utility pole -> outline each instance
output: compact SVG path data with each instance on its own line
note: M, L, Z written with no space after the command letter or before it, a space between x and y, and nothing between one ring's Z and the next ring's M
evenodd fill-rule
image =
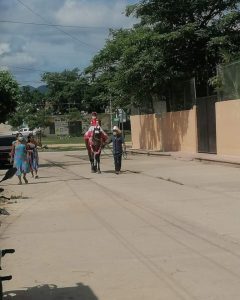
M122 137L124 138L125 137L124 130L124 122L123 117L124 119L123 110L122 113L122 121L121 119L122 123L121 126L122 124L122 130L121 128L122 132Z
M111 131L113 127L113 123L112 116L113 116L112 109L112 100L110 96L110 105L109 109L110 111L110 117Z

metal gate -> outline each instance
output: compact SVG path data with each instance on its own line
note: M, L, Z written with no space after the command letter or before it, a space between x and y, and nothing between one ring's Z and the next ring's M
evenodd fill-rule
M215 154L217 153L216 132L216 115L215 104L217 101L217 96L212 96L210 97L198 98L197 101L197 118L198 140L198 152L201 153L208 153Z

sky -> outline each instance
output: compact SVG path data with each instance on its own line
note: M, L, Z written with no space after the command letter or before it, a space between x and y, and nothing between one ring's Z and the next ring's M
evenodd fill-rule
M41 74L46 71L53 72L60 72L66 69L72 69L76 67L82 70L90 64L91 60L104 45L109 35L109 28L129 28L137 21L132 18L125 17L124 12L126 6L137 2L137 0L0 0L0 70L7 69L11 71L17 81L22 85L30 85L36 87L42 85L41 80ZM29 24L20 24L14 22L63 25L61 27Z

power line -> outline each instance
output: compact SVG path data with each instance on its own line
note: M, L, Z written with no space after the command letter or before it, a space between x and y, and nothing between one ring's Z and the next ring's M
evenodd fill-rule
M20 53L26 53L31 55L36 53L43 54L45 58L45 55L48 55L48 59L50 57L52 57L52 55L55 55L54 58L56 55L56 51L55 46L50 48L51 47L47 48L46 46L45 50L36 49L35 47L34 49L31 47L35 46L34 42L33 40L33 44L28 45L28 47L21 51L23 52ZM79 53L76 52L77 50L74 51L74 49L70 48L70 50L67 50L63 51L60 49L57 50L61 52L59 52L57 53L57 57L63 57L68 59L69 57L76 56L78 57Z
M32 68L19 67L15 66L7 66L5 67L16 69L25 70L41 72L46 73L57 73L59 72L54 72L41 70ZM44 81L36 80L23 80L15 78L19 82L25 83L23 82L36 83L46 85L48 84ZM72 80L66 80L60 79L55 81L57 83L73 83L78 82L78 84L80 83L79 80L80 79ZM80 84L85 85L88 84L83 82ZM48 81L53 83L55 82L52 80L50 80ZM18 75L18 74L14 74L15 77L20 75Z
M1 67L6 67L14 69L18 69L31 71L44 72L42 73L49 72L51 71L42 70L38 69L30 68L21 67L8 65L9 66L3 66Z
M82 84L83 85L87 85L87 83L81 82L83 83L79 82L79 80L77 79L75 80L58 80L52 81L54 80L49 80L51 84L51 82L62 83L75 83L77 82ZM17 81L22 82L28 82L37 83L41 83L45 85L46 85L48 84L44 81L34 80L20 80L16 79Z
M13 69L18 69L22 70L33 71L47 73L58 73L57 71L41 70L42 69L30 68L22 67L7 65L4 65L0 66L1 67L5 67Z
M49 83L77 83L82 85L86 85L89 83L85 82L80 82L81 78L80 79L72 80L73 79L69 80L60 79L52 80L50 78ZM36 83L40 83L44 85L48 85L48 83L44 81L36 80L25 80L17 79L17 78L15 79L19 82L27 82Z
M16 69L25 70L41 72L46 73L57 73L59 72L54 72L43 70L36 69L32 68L19 67L15 66L2 66L4 65L0 66L1 67L6 67ZM29 82L36 83L47 84L43 81L35 80L27 80L15 79L19 82ZM78 81L77 79L75 80L64 80L60 79L62 80L56 80L56 82L61 83L71 83L71 82L73 83ZM16 73L14 76L18 76ZM87 83L81 83L84 85ZM51 80L50 81L51 83Z
M53 27L57 30L62 33L63 33L72 39L78 42L87 46L96 49L94 50L98 50L95 46L91 45L80 40L74 36L65 31L58 27ZM20 0L17 0L17 2L18 2L23 6L30 11L35 15L42 19L44 22L49 23L47 20L38 13L36 12L30 7L24 3ZM50 24L52 24L51 22Z
M51 24L47 23L43 23L27 22L20 21L8 20L0 20L0 23L5 23L18 24L40 26L58 27L74 28L87 29L100 29L109 30L109 28L108 27L94 26L87 26L69 25ZM115 29L117 29L116 27Z

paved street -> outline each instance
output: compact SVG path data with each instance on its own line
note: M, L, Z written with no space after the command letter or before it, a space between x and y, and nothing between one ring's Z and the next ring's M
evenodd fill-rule
M123 162L123 173L119 177L113 173L112 158L107 156L102 159L102 175L91 174L87 157L84 152L59 152L57 153L41 153L40 180L31 179L29 185L18 186L16 178L4 184L16 195L23 195L24 199L17 200L17 204L9 204L8 209L11 215L3 219L4 225L0 228L1 240L1 247L12 247L16 249L15 254L4 259L4 269L14 277L12 281L5 284L6 299L63 300L68 299L91 300L221 300L240 300L240 169L235 167L180 160L165 157L131 156Z

